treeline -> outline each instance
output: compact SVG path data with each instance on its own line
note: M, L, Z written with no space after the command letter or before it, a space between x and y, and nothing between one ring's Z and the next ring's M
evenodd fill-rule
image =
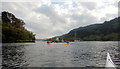
M101 35L103 34L99 35L90 35L82 38L78 37L77 36L76 40L83 41L119 41L120 39L119 38L120 34L116 33L112 33L107 35ZM63 39L65 40L74 41L76 39L74 38L64 37Z
M31 41L29 42L34 41L35 41L35 35L31 32L26 29L25 29L23 25L25 25L24 21L15 17L13 14L5 11L1 13L2 17L2 42L5 43L18 42L22 42L29 41L27 42Z
M94 24L83 27L80 27L72 30L68 33L64 35L58 37L64 39L64 40L75 41L73 40L88 41L119 41L120 39L120 29L119 31L120 27L120 17L113 19L109 21L105 21L104 23L98 24ZM76 32L76 36L75 38L75 34Z

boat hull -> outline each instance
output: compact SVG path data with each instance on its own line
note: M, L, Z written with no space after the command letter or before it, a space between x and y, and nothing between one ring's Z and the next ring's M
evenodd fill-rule
M70 45L72 43L64 43L64 45Z

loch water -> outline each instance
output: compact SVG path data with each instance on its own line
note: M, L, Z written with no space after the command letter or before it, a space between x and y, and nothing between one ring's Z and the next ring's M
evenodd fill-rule
M2 63L3 67L84 67L88 66L103 67L105 66L106 59L107 53L108 51L110 54L112 59L118 58L119 60L119 55L120 53L118 49L119 49L119 42L117 41L89 41L73 42L72 41L70 45L64 45L64 43L55 43L47 44L46 41L37 41L34 43L3 43L2 46L2 54L0 54L1 57L2 55Z

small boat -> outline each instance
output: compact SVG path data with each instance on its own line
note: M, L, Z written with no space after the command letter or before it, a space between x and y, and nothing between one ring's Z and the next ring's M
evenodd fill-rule
M72 43L64 43L64 45L70 45Z
M106 63L105 67L112 67L112 69L116 69L116 66L113 62L111 58L109 53L107 51L107 56Z
M47 44L50 44L50 41L47 41Z
M60 38L56 37L56 41L59 41L59 39Z
M63 38L61 41L62 42L64 42Z

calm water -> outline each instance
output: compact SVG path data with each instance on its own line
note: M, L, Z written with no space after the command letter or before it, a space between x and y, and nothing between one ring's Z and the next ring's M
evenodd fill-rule
M112 41L107 42L91 41L71 43L71 45L64 45L64 43L57 43L47 44L46 42L40 41L36 41L36 43L19 43L3 44L2 50L3 56L3 66L8 67L12 67L10 66L17 67L82 67L91 66L104 67L106 59L106 53L108 52L110 53L112 58L118 58L117 54L118 55L119 54L118 49L118 42Z

